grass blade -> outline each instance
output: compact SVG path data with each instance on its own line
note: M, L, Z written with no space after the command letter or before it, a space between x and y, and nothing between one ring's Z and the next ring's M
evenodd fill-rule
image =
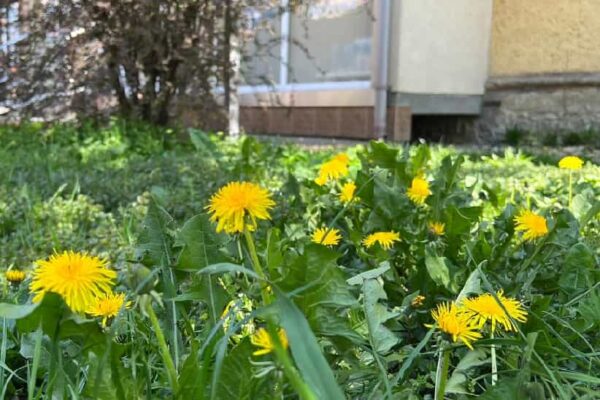
M275 288L280 314L280 321L288 336L293 357L298 368L302 376L310 387L317 395L319 399L340 400L345 398L343 392L337 383L334 375L322 352L317 340L308 323L305 317L295 304L283 293L279 290Z

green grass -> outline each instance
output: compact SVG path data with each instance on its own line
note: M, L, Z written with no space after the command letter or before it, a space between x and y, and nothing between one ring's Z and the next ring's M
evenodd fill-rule
M120 276L114 290L125 292L133 304L102 330L96 320L71 313L58 296L47 295L39 305L32 308L26 284L11 287L3 279L0 312L3 323L0 390L8 396L101 399L175 398L179 399L384 398L418 399L444 392L447 398L593 399L598 397L599 336L600 168L592 163L573 173L573 201L568 205L569 172L557 168L558 155L531 156L508 148L498 154L464 153L457 148L422 145L402 148L373 143L348 147L350 175L357 185L359 201L342 205L337 182L320 188L313 182L321 164L334 154L333 149L307 150L295 145L266 142L247 137L237 141L196 131L180 132L114 119L107 127L94 124L0 127L0 259L5 267L31 271L34 262L62 250L86 251L106 258ZM527 323L491 339L487 330L472 352L425 324L431 323L430 310L443 301L452 301L458 296L499 290L522 301L529 314ZM235 180L255 181L270 191L276 204L269 221L262 221L250 237L216 234L205 209L211 195L226 183ZM524 242L514 228L514 216L523 208L535 210L548 220L549 234L535 242ZM279 326L289 332L290 352L276 342L274 354L257 357L247 335L260 326L272 332ZM413 177L423 174L432 184L426 207L415 207L404 194ZM367 233L387 230L399 231L401 240L388 251L378 247L367 249L360 243ZM323 225L341 230L342 241L332 249L310 242L311 231ZM431 219L446 223L446 236L437 239L427 229ZM497 357L499 384L492 386L490 364L492 344ZM410 306L418 293L427 297L422 307Z

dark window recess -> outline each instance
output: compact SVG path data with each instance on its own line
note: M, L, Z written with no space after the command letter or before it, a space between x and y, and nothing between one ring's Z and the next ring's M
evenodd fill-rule
M428 142L434 142L458 144L472 142L476 139L476 127L477 117L471 116L461 116L453 115L449 116L431 115L413 115L412 120L412 141L417 141L422 138Z

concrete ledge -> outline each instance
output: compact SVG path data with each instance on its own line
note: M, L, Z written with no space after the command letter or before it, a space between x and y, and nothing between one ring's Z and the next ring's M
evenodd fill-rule
M374 89L350 89L328 90L294 91L275 91L263 93L248 93L240 94L240 105L246 107L372 107L374 104Z
M549 88L550 89L562 87L578 87L582 86L595 87L600 87L600 73L594 72L582 72L580 73L555 73L533 74L526 74L514 76L498 76L489 78L486 84L486 90L509 90L522 89L520 90Z
M441 94L430 94L412 93L394 92L389 95L388 102L389 107L410 107L413 115L476 115L480 114L482 101L482 95L463 95Z

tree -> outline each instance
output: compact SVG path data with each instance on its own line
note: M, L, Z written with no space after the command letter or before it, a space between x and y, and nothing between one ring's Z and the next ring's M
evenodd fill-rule
M242 31L246 25L242 22L249 14L247 10L279 9L279 0L55 0L51 1L22 0L18 2L19 11L18 23L9 23L9 18L0 19L0 31L18 31L19 39L10 46L0 47L0 59L10 60L12 66L0 72L6 74L6 80L0 82L0 94L9 108L18 109L25 116L39 116L47 119L72 113L80 115L95 115L117 109L121 115L140 119L158 124L167 124L178 101L193 97L199 106L198 112L206 115L207 119L224 116L222 107L214 96L215 86L224 87L226 105L231 94L232 60L230 54L232 38L252 36ZM3 0L3 4L14 5L14 1Z

